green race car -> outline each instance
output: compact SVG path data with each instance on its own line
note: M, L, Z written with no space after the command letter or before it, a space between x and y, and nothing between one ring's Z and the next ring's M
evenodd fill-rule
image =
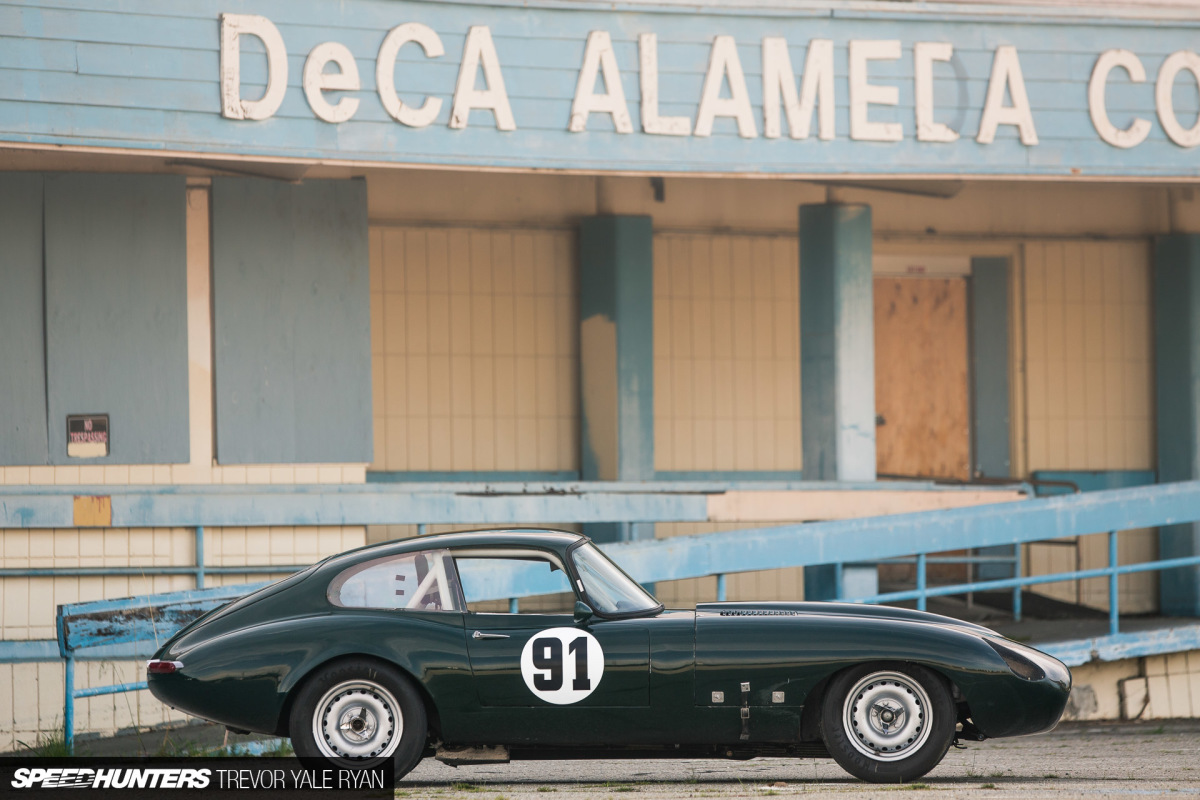
M203 616L169 640L147 665L150 691L165 704L234 729L290 736L298 756L347 765L370 765L392 758L398 778L428 755L453 765L527 758L751 758L757 756L831 757L850 773L870 782L912 781L932 770L957 740L1032 734L1053 729L1066 705L1072 678L1058 660L976 625L914 610L834 603L700 603L695 610L667 610L583 535L549 530L493 530L436 535L360 548L334 557ZM534 592L517 602L495 599Z

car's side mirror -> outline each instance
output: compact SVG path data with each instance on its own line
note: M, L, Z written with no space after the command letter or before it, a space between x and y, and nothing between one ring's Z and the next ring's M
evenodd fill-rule
M574 607L574 620L577 624L585 622L593 616L594 612L592 608L585 602L581 600L577 600Z

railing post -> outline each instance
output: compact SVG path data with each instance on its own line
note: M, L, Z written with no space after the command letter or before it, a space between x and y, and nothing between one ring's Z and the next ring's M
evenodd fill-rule
M509 598L509 614L515 614L519 613L519 603L518 598Z
M67 753L74 755L74 702L75 698L74 683L74 668L75 664L73 655L68 652L65 658L64 685L64 742Z
M1118 532L1114 530L1108 533L1109 557L1109 607L1109 633L1114 635L1119 632L1119 594L1118 575L1115 570L1118 565L1118 543L1117 538Z
M1022 615L1022 587L1018 585L1013 588L1013 617L1015 622L1021 621ZM1015 544L1014 577L1018 579L1023 577L1023 545L1020 543Z
M726 575L722 573L716 575L717 585L717 602L725 602L727 598L726 591Z
M916 577L917 589L920 593L917 600L917 606L918 610L925 611L927 606L927 598L926 594L927 584L927 565L926 561L927 557L925 553L917 553L917 573Z
M205 564L205 532L203 526L197 526L195 534L195 564L196 568L195 581L197 589L204 589L206 581Z

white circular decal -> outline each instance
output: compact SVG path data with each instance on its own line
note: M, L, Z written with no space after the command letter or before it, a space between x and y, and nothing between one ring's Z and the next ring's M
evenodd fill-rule
M600 682L604 669L604 653L598 640L586 631L574 628L559 627L537 633L526 642L521 655L521 669L526 685L538 697L552 704L563 705L579 702L592 693Z

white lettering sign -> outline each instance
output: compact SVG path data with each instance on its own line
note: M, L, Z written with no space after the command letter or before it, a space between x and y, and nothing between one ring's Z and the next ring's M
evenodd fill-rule
M279 29L265 17L253 15L221 14L221 45L220 56L222 116L232 119L263 120L273 116L282 103L286 92L288 71L286 50ZM240 95L240 40L243 35L251 35L260 39L266 49L268 69L267 87L262 97L254 101L242 99Z
M1021 142L1027 146L1038 145L1038 139L1020 65L1016 48L1010 45L997 47L995 55L984 108L976 141L982 144L993 143L999 124L1013 125L1018 128ZM1013 103L1010 107L1004 104L1006 90Z
M473 26L467 29L456 81L443 97L428 93L408 101L397 84L400 50L410 43L420 48L425 59L441 59L446 51L439 33L420 22L405 22L387 32L376 56L376 92L387 115L410 128L433 125L450 97L449 129L466 129L473 111L487 111L498 131L513 131L518 128L489 26ZM699 96L669 98L670 104L694 108L694 114L661 115L658 34L646 30L636 34L641 132L658 136L711 138L718 118L732 119L742 139L760 135L742 63L746 53L729 34L714 35ZM786 38L766 35L760 41L763 137L781 139L785 122L790 140L809 139L815 115L818 139L828 141L836 138L835 42L827 38L807 42L802 75L797 79ZM222 117L234 120L266 120L282 106L288 83L288 54L280 30L266 17L246 14L220 14L220 85ZM581 45L581 59L567 122L568 133L586 133L592 114L608 114L615 134L633 135L635 128L611 31L592 30ZM855 141L898 142L906 136L902 122L871 119L872 106L900 106L900 88L895 81L871 83L871 62L900 60L906 46L899 40L852 40L847 43L849 128L842 134ZM353 120L360 107L362 86L354 53L340 42L324 42L311 49L304 63L302 88L314 116L333 125ZM1001 126L1012 126L1025 147L1038 146L1039 138L1016 45L1004 44L995 49L975 143L992 145ZM1136 147L1149 138L1153 121L1132 115L1121 129L1110 118L1106 95L1110 82L1121 79L1119 68L1131 84L1145 84L1148 78L1143 61L1131 50L1109 48L1098 55L1087 86L1088 114L1100 140L1121 150ZM954 62L957 81L965 79L951 43L919 41L912 44L913 137L920 143L958 142L961 133L938 119L934 88L935 65ZM1183 148L1200 147L1200 118L1187 128L1175 112L1174 93L1182 72L1192 91L1200 84L1200 54L1180 49L1161 63L1153 89L1158 123L1169 140ZM266 58L266 85L258 99L243 98L241 62L244 36L258 39Z
M1141 83L1146 79L1145 69L1136 55L1126 50L1107 50L1097 59L1088 87L1089 110L1092 122L1098 133L1105 142L1120 148L1132 148L1146 139L1152 126L1148 120L1137 118L1126 129L1118 129L1111 122L1107 112L1105 91L1110 73L1115 67L1122 67L1128 74L1132 82Z
M835 136L835 117L833 41L824 39L814 39L809 42L804 68L803 81L798 95L786 39L779 37L766 37L762 42L764 137L777 138L781 137L780 99L786 112L789 135L792 139L808 138L814 106L818 109L818 138L831 141Z
M740 137L753 138L758 135L743 72L733 36L716 36L712 46L709 65L703 88L694 132L694 136L705 137L710 136L715 118L719 115L736 119ZM727 79L730 90L730 98L721 98L721 89Z
M1200 144L1200 119L1189 129L1183 127L1179 122L1174 110L1173 91L1175 80L1179 73L1184 70L1190 71L1194 81L1200 84L1200 56L1190 51L1179 51L1169 55L1160 68L1155 90L1156 104L1159 120L1168 137L1176 144L1182 147L1194 147Z
M465 128L468 123L470 111L474 109L491 110L494 115L496 128L505 131L515 130L516 126L501 73L500 66L489 28L485 26L473 26L468 32L454 96L449 127L458 129ZM486 89L475 88L481 66Z
M918 141L939 142L953 142L959 138L959 134L944 124L935 121L933 89L933 61L949 62L953 56L953 46L948 43L917 42L914 47L914 99L916 123L916 134Z
M666 117L659 115L659 91L657 45L657 36L652 33L639 35L640 79L642 128L645 133L658 135L687 136L692 133L691 119L682 116Z
M328 42L319 45L310 52L305 64L303 78L303 88L311 108L318 117L328 122L337 123L349 120L358 109L360 101L356 98L343 97L337 104L330 104L321 93L327 90L360 90L359 72L352 53L344 45L334 42ZM340 71L336 73L325 73L325 66L329 63L337 64Z
M616 132L624 134L633 133L633 128L610 35L607 31L593 31L588 36L584 57L575 92L568 129L572 133L586 130L589 113L610 113ZM606 90L605 94L595 94L595 87L598 74L602 74Z
M898 105L899 91L896 86L873 85L868 82L868 65L871 60L898 60L901 55L901 43L897 40L866 41L854 40L849 43L850 138L854 140L875 141L900 141L903 137L902 126L898 123L871 123L868 117L869 104Z
M432 123L440 112L443 102L440 98L426 98L420 107L408 106L400 100L395 87L395 72L398 55L403 45L411 42L420 46L427 58L438 58L444 54L443 42L432 29L420 23L405 23L393 28L385 38L378 54L376 66L376 84L381 102L388 114L398 121L410 127L425 127Z

